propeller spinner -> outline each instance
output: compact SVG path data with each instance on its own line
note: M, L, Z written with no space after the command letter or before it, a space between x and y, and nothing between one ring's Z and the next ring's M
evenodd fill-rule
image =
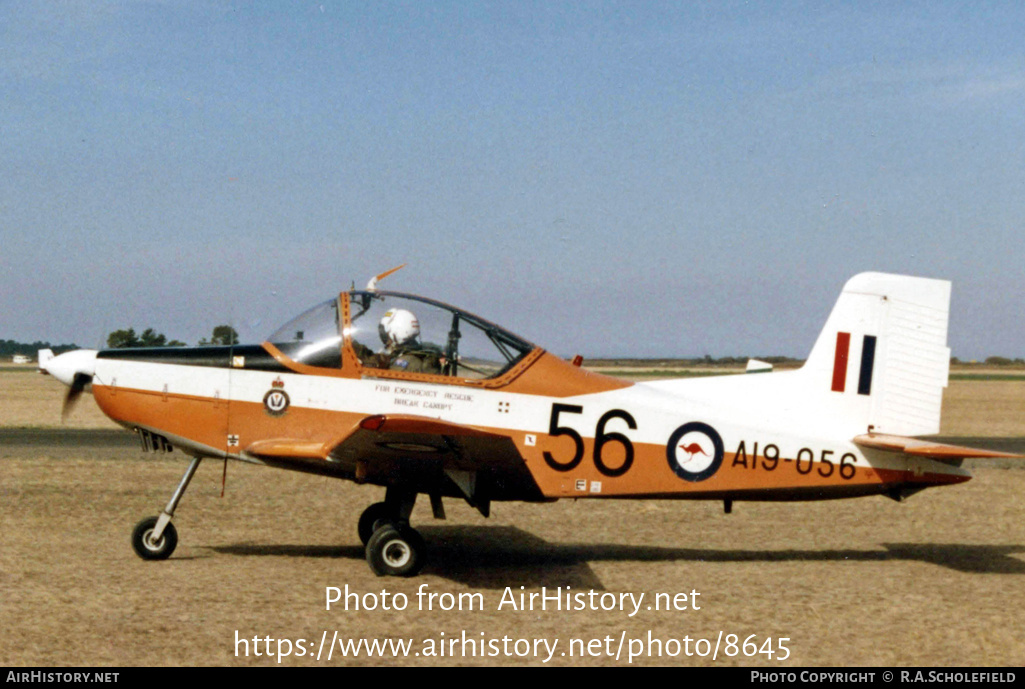
M95 362L98 350L83 350L70 351L39 363L42 369L69 387L62 406L62 421L66 419L85 389L92 381L95 370Z

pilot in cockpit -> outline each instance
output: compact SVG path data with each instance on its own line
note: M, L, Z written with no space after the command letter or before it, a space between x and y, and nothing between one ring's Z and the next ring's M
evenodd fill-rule
M440 348L420 342L420 329L418 320L412 312L404 309L389 309L384 315L379 323L378 329L384 348L382 352L374 353L364 346L354 342L356 352L364 366L417 373L441 374L444 355Z

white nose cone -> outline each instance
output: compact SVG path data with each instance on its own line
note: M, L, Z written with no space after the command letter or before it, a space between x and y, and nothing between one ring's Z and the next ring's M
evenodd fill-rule
M42 365L45 370L66 385L70 386L77 374L85 374L91 378L94 374L97 350L90 350L82 349L64 353L49 360Z

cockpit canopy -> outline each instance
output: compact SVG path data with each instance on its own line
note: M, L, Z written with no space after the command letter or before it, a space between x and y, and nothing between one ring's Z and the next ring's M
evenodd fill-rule
M351 347L366 375L373 375L373 369L387 369L471 379L493 378L507 371L535 348L532 344L487 321L466 312L432 300L405 294L377 291L353 291L313 307L275 331L267 341L296 363L317 367L336 369L342 368L343 347ZM398 346L384 342L381 325L387 313L390 317L398 311L412 313L418 333ZM342 298L347 300L349 322L343 322Z

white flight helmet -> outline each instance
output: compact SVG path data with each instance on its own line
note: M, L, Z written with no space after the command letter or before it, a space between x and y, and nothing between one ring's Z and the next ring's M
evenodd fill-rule
M384 315L379 324L379 334L383 343L387 346L399 346L411 343L419 336L420 330L418 320L412 312L404 309L390 309Z

